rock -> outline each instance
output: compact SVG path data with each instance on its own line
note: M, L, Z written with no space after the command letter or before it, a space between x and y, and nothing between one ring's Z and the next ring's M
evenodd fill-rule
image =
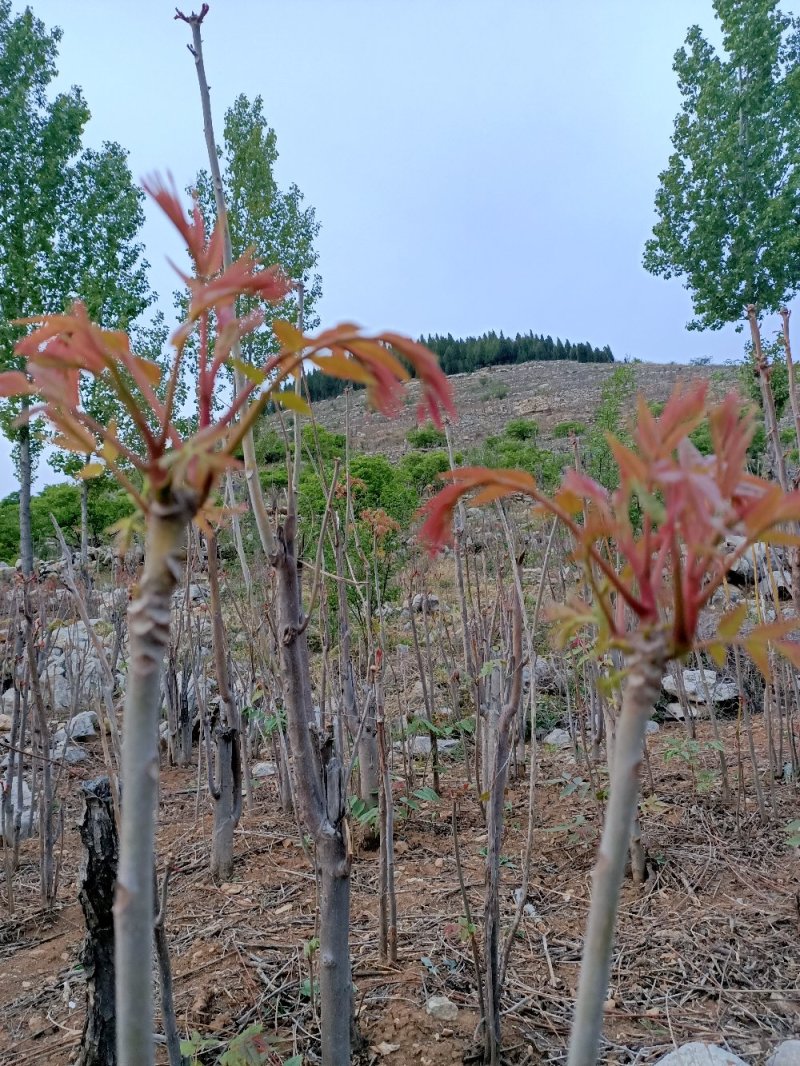
M180 609L187 601L187 592L188 594L188 603L194 606L205 603L210 599L210 589L206 586L193 582L188 585L188 590L184 587L180 587L173 592L172 601L173 607Z
M12 724L12 718L10 714L1 713L0 716L0 732L6 732L11 730Z
M694 1042L683 1045L657 1061L656 1066L749 1066L746 1062L736 1055L723 1049L717 1045L701 1042Z
M678 721L683 721L685 717L683 708L679 702L669 702L664 709L665 717ZM705 719L709 718L709 713L707 705L703 704L695 704L689 703L690 714L693 719Z
M410 602L411 610L416 613L421 613L424 606L430 612L438 609L440 601L437 595L430 593L425 597L423 593L417 593Z
M650 719L645 726L645 734L650 735L658 733L660 729L660 727L658 723Z
M251 776L255 779L261 779L275 775L278 771L277 765L273 762L265 761L261 761L252 765L251 770Z
M767 575L759 581L759 593L769 601L771 601L773 596L773 582L779 600L784 601L791 601L792 597L792 589L791 574L785 570L773 570L771 576Z
M765 1066L800 1066L800 1040L796 1039L792 1039L783 1042L778 1047L766 1061Z
M427 757L431 751L431 737L425 734L410 736L407 741L407 749L412 756ZM437 750L440 756L449 754L459 747L460 741L454 738L437 738ZM398 742L393 745L393 750L400 755L404 750L402 742Z
M59 744L51 750L51 758L56 761L62 761L67 765L76 765L89 759L88 753L83 749L76 745L72 744L67 741Z
M563 676L550 660L538 655L534 662L534 671L537 690L544 693L562 692L564 684ZM526 689L530 686L532 677L531 667L527 664L523 669L523 684Z
M32 798L31 789L27 781L23 777L22 782L22 798L19 839L24 840L36 832L38 824L38 812L36 808L32 808ZM12 819L17 808L18 788L18 780L15 773L14 779L5 795L4 801L6 808L12 811ZM8 844L12 844L13 840L5 838L5 818L0 819L0 838Z
M760 578L764 576L767 570L766 561L766 545L759 543L751 547L734 565L728 573L728 580L735 585L755 585L756 575ZM744 541L744 537L738 536L730 536L726 539L725 547L730 552L741 546ZM753 561L755 556L755 567Z
M684 687L687 698L694 703L706 703L706 690L710 699L715 705L726 703L738 699L739 693L737 684L733 681L719 679L717 672L709 669L701 670L683 669L682 674ZM662 687L669 695L678 696L679 692L677 680L673 674L669 672L662 680Z
M429 1015L439 1020L446 1021L452 1021L456 1019L458 1014L458 1006L445 996L431 996L426 1003L426 1010Z
M572 748L572 739L568 730L557 728L550 731L544 738L543 743L547 745L562 749Z
M66 728L67 735L73 740L84 740L93 737L97 734L98 717L95 711L84 711L73 717L69 722Z

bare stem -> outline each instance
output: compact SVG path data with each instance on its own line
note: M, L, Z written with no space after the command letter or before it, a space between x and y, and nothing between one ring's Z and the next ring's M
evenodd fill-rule
M595 1066L609 979L618 904L639 790L639 770L642 758L645 727L660 689L665 656L665 641L662 635L640 638L628 661L629 670L616 732L609 801L601 840L593 875L592 895L581 967L575 1013L568 1055L568 1066Z
M152 970L153 904L152 880L158 777L158 726L161 704L161 671L164 654L169 642L172 592L182 577L185 533L196 507L194 497L175 494L151 506L148 522L144 569L136 598L129 609L130 656L125 703L122 757L122 799L120 860L115 905L117 1028L119 1066L154 1066Z

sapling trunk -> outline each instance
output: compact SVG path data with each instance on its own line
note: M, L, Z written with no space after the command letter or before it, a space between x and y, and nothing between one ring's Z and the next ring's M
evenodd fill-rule
M220 721L215 731L216 781L212 781L212 768L209 764L209 779L214 811L214 823L211 859L211 873L215 880L222 881L229 880L233 873L234 860L233 851L234 834L242 810L242 773L238 710L234 702L230 687L227 653L227 643L222 615L216 537L210 535L207 540L211 622L215 672L220 700Z
M116 1037L113 902L118 860L118 842L110 783L107 776L83 783L85 808L80 828L81 840L84 848L79 877L79 897L86 924L86 936L81 953L81 960L86 978L87 1008L78 1066L116 1066Z
M154 922L154 933L156 952L158 962L161 993L161 1006L162 1020L169 1062L169 1066L184 1066L186 1061L182 1055L180 1037L175 1010L172 971L168 940L165 927L167 898L170 872L168 867L164 874L159 898L157 873L154 871L153 879L154 893L159 905Z
M88 577L88 479L82 478L80 486L80 567L85 582ZM85 462L89 463L90 457L87 457Z
M500 1060L501 1039L500 1024L501 971L501 931L499 898L500 856L504 825L504 801L510 761L512 728L518 711L522 688L522 607L516 586L512 589L512 644L510 660L511 682L506 701L498 718L495 743L488 786L489 796L486 811L487 835L486 880L484 911L485 926L486 1012L486 1045L491 1066L495 1066ZM520 565L513 558L512 565Z
M173 493L152 505L148 518L144 567L137 595L129 609L129 660L124 715L124 731L122 753L122 804L120 860L115 906L118 1059L121 1066L154 1066L152 971L153 915L152 873L154 862L155 819L158 788L158 728L161 706L161 673L164 654L169 642L172 594L182 576L186 528L195 511L194 498L188 494Z
M299 574L295 548L296 518L292 494L283 528L278 531L279 550L273 559L277 575L280 655L292 767L299 814L314 839L321 880L320 909L320 989L323 1066L349 1066L351 1059L352 994L349 957L350 855L345 814L345 789L342 766L334 746L326 738L321 750L312 742L317 730L313 718L308 647L301 607Z
M595 1066L610 973L617 910L639 791L639 775L646 725L660 690L665 657L664 639L657 635L650 638L639 638L628 660L628 675L625 685L621 711L617 722L609 801L593 877L592 895L581 966L576 1006L569 1048L568 1066Z
M23 577L29 577L33 570L33 553L31 519L32 459L31 455L30 427L26 422L18 428L18 456L20 487L19 492L20 554ZM27 409L28 405L27 401L23 401L23 410Z

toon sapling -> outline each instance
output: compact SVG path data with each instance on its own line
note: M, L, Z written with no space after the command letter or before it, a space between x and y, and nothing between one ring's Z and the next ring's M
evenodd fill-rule
M32 331L17 344L17 354L26 358L25 369L0 373L0 396L27 398L26 418L42 416L55 428L58 447L100 459L83 470L86 477L108 470L131 495L145 524L145 564L128 614L130 640L124 714L120 864L115 909L117 968L117 1024L120 1066L151 1066L154 1060L152 980L153 873L162 664L170 637L172 593L182 577L187 527L194 521L208 532L221 515L211 496L226 471L238 466L236 455L244 437L270 400L294 410L308 411L304 400L281 388L307 359L323 372L364 384L372 401L386 415L402 408L403 384L411 376L397 355L406 357L423 383L423 410L440 420L440 409L453 410L449 386L433 355L420 345L393 332L367 337L350 323L308 337L282 319L272 324L281 349L260 367L235 365L234 347L262 323L260 310L240 317L235 311L240 296L271 302L285 297L291 286L278 267L263 267L249 251L225 268L223 264L223 219L208 235L196 204L188 214L172 186L155 177L144 186L178 230L192 261L192 275L180 274L190 293L186 318L171 336L172 354L162 391L162 367L134 353L127 334L96 327L79 301L66 313L25 319ZM113 389L135 428L136 448L121 439L115 423L100 424L82 407L80 384L84 375L102 379ZM190 337L197 338L197 420L191 436L178 431L177 395ZM225 383L230 368L241 369L245 382L226 405ZM121 539L131 535L139 516L118 523ZM285 550L286 540L278 542L278 557ZM222 411L214 410L222 396Z
M567 471L558 493L548 498L527 472L474 467L454 470L441 476L452 482L427 504L422 536L435 549L450 538L455 510L466 495L474 493L473 506L516 495L532 499L540 510L554 515L572 538L574 560L583 567L589 596L572 598L551 612L562 640L584 629L594 634L597 655L614 649L624 657L625 682L615 741L609 801L596 866L569 1056L569 1066L589 1066L596 1061L611 962L617 907L637 804L645 728L659 693L665 664L700 650L722 665L729 646L745 650L765 674L769 672L771 649L800 665L800 645L787 639L798 623L791 619L743 630L747 608L743 603L724 614L712 636L701 641L697 633L700 615L733 566L759 542L796 545L795 524L800 516L800 495L747 473L747 450L755 431L753 416L734 393L709 409L705 383L686 392L677 388L658 419L640 397L632 449L610 436L609 444L618 472L618 487L611 492L578 470ZM707 419L712 443L712 453L704 457L693 445L689 435ZM731 535L740 538L732 552L725 545Z

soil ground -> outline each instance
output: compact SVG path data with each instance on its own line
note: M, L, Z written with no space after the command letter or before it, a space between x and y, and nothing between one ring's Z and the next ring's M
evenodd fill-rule
M761 778L775 805L768 825L758 817L749 763L738 773L736 722L722 724L734 796L732 804L721 803L719 781L699 795L683 762L663 759L664 748L684 731L674 722L651 738L642 821L651 874L642 888L627 882L621 901L619 931L606 1016L603 1063L646 1063L691 1039L716 1041L758 1064L779 1041L800 1033L800 860L786 841L785 825L798 814L795 784ZM309 967L302 948L315 934L315 879L294 824L279 813L274 779L265 779L237 831L235 880L215 886L207 870L211 821L205 791L196 816L196 770L163 772L158 854L174 864L167 914L179 1025L186 1035L196 1032L209 1043L200 1061L215 1064L231 1037L258 1021L273 1044L275 1065L301 1052L309 1064L318 1060L318 1020L309 993ZM357 1061L395 1066L438 1066L473 1061L479 1017L472 957L459 920L464 912L456 873L451 825L451 800L460 796L458 827L467 890L480 937L485 834L463 760L446 763L440 804L427 804L397 828L398 965L390 967L379 958L377 938L377 852L360 844L352 872L352 957L358 1024L365 1042ZM601 810L586 771L568 752L544 750L536 786L533 854L528 899L534 911L522 920L510 963L503 1006L507 1062L564 1062ZM78 958L84 923L75 890L79 860L80 781L103 772L100 744L89 746L93 762L70 770L59 905L51 915L41 911L38 886L38 841L23 843L13 916L3 911L0 935L0 1064L61 1066L77 1059L86 1000ZM507 922L514 911L513 890L520 885L527 822L528 782L511 783L503 861L503 908ZM454 1022L439 1022L425 1013L426 1000L435 994L448 996L460 1008ZM766 747L761 721L755 721L756 745L764 768ZM703 763L713 769L718 755L709 749Z

